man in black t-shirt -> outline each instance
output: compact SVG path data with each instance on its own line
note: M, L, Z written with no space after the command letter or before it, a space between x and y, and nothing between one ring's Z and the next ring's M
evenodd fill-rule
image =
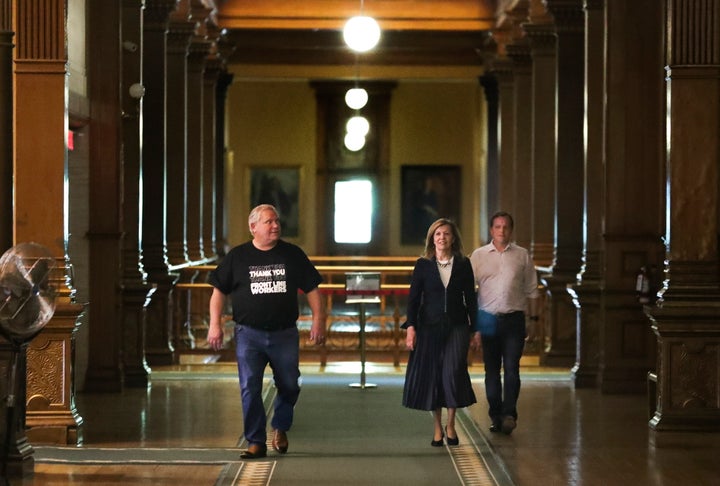
M265 368L270 363L277 392L271 426L274 431L272 445L277 452L286 453L288 448L287 432L292 425L294 408L299 395L299 334L296 324L298 317L298 290L305 292L313 317L310 340L319 345L325 340L325 314L318 286L323 279L301 248L280 239L280 225L278 212L272 205L262 204L251 210L248 221L253 240L233 248L210 275L209 282L214 287L210 302L210 321L208 333L208 344L215 349L222 347L223 337L221 318L226 296L230 295L235 326L234 334L244 419L244 435L249 447L241 455L245 460L266 457L266 424L267 418L262 399L262 386Z

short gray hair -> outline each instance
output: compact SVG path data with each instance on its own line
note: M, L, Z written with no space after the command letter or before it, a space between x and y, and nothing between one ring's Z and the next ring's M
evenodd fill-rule
M263 211L269 210L274 211L275 215L279 217L279 213L277 209L273 205L267 204L260 204L251 210L248 219L248 226L251 233L252 233L252 228L259 220Z

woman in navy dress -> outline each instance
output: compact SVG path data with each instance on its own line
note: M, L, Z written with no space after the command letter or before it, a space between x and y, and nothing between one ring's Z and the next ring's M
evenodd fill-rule
M438 447L443 445L443 439L446 434L448 445L457 445L459 441L455 428L456 409L468 406L476 402L468 371L467 356L476 319L476 298L473 272L469 259L463 255L461 237L457 226L452 220L442 218L435 221L428 229L424 255L417 260L412 276L408 301L407 320L402 327L406 329L406 345L410 351L403 395L403 406L413 409L432 411L434 420L434 435L430 445ZM442 408L447 408L447 422L444 430L442 424ZM478 336L473 341L473 347L480 341Z

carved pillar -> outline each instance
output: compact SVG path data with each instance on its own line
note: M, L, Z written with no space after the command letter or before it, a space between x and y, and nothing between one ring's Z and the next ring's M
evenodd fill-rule
M662 44L663 15L654 0L627 2L620 0L606 0L606 84L605 93L606 119L604 176L605 186L603 228L604 262L602 313L604 321L600 329L601 354L600 375L600 390L606 393L647 392L647 370L653 368L656 353L654 339L636 297L636 275L641 266L660 266L663 260L663 247L661 239L664 229L665 187L663 170L664 120L662 78L656 74L662 70L664 51Z
M142 69L143 42L142 13L144 0L123 0L121 4L121 44L126 47L122 50L120 69L121 82L122 126L122 151L120 155L123 177L122 196L122 288L122 353L123 381L126 386L137 387L147 386L150 371L145 358L145 309L154 288L145 281L146 275L141 262L140 238L141 178L142 145L141 140L142 112L142 96L137 88L144 83ZM134 49L128 42L138 47Z
M513 72L509 61L494 62L492 71L498 80L500 125L498 195L499 209L514 214L515 205L513 188L514 184L513 166L515 158L515 129L515 93ZM489 234L485 233L484 237L489 239Z
M604 170L605 156L605 37L605 0L585 0L586 51L585 72L585 124L586 128L585 155L584 205L586 214L583 265L576 284L569 288L577 309L576 320L577 341L575 366L571 369L576 388L595 387L599 385L601 350L601 324L604 320L603 289L604 268L603 233L605 213L605 174Z
M556 134L555 125L556 103L556 75L555 32L554 25L546 20L539 19L523 25L531 45L532 63L532 148L531 152L533 188L531 202L533 210L532 231L532 253L535 264L544 267L550 267L553 259L554 245L555 193L555 148Z
M499 139L498 126L498 109L499 105L498 84L496 77L493 75L484 74L480 79L481 84L484 88L485 100L487 107L487 163L485 181L487 196L485 203L488 209L486 214L481 216L481 230L484 231L488 226L488 215L494 214L499 210L497 194L499 161L498 158L498 143Z
M529 203L532 209L532 242L530 248L535 265L548 269L552 264L554 244L555 196L555 165L556 133L555 126L556 104L556 77L555 30L551 17L540 4L540 0L532 0L530 22L522 25L530 45L532 58L531 129L531 159L532 191ZM527 321L528 337L525 348L540 355L545 347L545 327L546 311L541 314L541 321Z
M659 431L676 430L720 431L720 272L718 238L720 231L719 203L720 137L720 31L717 20L720 16L720 1L668 0L666 4L667 26L667 106L668 132L667 175L669 188L666 269L666 281L657 307L645 307L659 346L657 364L657 405L649 426Z
M12 69L13 47L12 4L11 0L0 0L0 138L3 142L0 148L0 255L13 246L13 91ZM25 433L25 399L26 379L17 378L15 383L10 384L8 370L11 365L14 347L3 339L0 343L0 396L6 397L10 394L17 396L14 409L3 406L0 416L0 438L8 437L7 463L8 475L22 475L32 472L34 466L33 451L27 440ZM18 355L18 365L17 376L26 377L26 347L22 347ZM14 410L15 416L9 418L5 415ZM0 451L5 451L5 444L1 444ZM7 430L8 422L13 425ZM9 388L14 385L14 389Z
M202 219L203 223L203 231L204 255L211 261L217 260L219 254L218 247L218 234L219 230L217 213L223 205L223 200L218 198L224 193L218 189L218 162L224 151L224 130L220 130L224 125L218 122L224 114L224 102L217 93L225 87L221 87L223 74L225 70L225 58L226 50L223 32L213 23L207 22L208 34L212 42L211 52L206 60L203 93L203 211Z
M515 145L513 167L514 180L513 189L514 206L512 215L515 223L513 238L518 245L529 249L532 241L532 166L531 137L527 135L532 132L532 80L531 76L532 64L530 56L530 49L526 38L518 42L507 46L508 56L513 60L515 114L514 118L515 122Z
M11 8L12 0L0 0L0 138L4 141L0 147L0 255L13 245L12 216L13 192L12 188L13 180L13 109L13 88L12 81L13 37Z
M549 319L549 343L541 359L542 365L571 366L575 361L576 333L576 308L565 288L570 283L574 283L581 267L583 228L583 184L578 182L584 180L583 122L584 108L584 16L581 0L547 0L546 4L555 19L557 42L557 104L556 187L555 254L552 273L547 279L549 292L552 296Z
M119 117L124 107L121 101L121 54L118 43L122 36L121 13L121 0L95 2L88 5L88 90L90 117L88 128L89 152L89 229L87 235L89 242L89 279L90 307L88 367L84 389L94 391L122 391L122 319L119 311L123 302L118 288L123 276L121 272L123 244L122 239L122 199L123 195L122 164L122 127Z
M150 366L172 365L174 349L171 344L172 308L173 286L178 276L170 274L166 243L166 218L165 211L167 199L166 144L166 128L168 124L166 117L166 39L170 12L176 7L176 0L145 0L143 24L143 78L146 89L143 99L142 166L143 195L142 236L142 260L148 281L157 288L146 310L146 331L145 358Z
M53 317L39 336L30 343L27 353L27 437L32 441L46 436L63 444L77 442L82 421L75 408L73 375L74 341L82 306L75 303L75 291L69 287L70 270L67 255L68 236L65 226L65 187L67 160L67 137L66 74L67 52L65 32L66 0L26 0L13 3L16 38L14 81L15 88L13 145L15 150L14 197L13 214L15 243L33 241L47 247L58 261L54 281L57 288L56 309ZM38 198L38 176L42 176L42 198ZM26 461L28 451L22 451L20 462Z
M203 92L203 136L202 140L203 152L202 181L203 179L202 204L203 211L202 216L203 225L202 230L203 252L208 261L213 261L217 258L216 245L216 221L215 214L217 201L216 188L216 162L217 158L215 153L217 145L215 138L223 135L216 132L216 97L217 83L223 65L216 55L212 55L206 62Z
M202 230L203 226L203 162L204 78L205 60L209 53L212 45L206 38L205 21L211 10L206 8L197 0L191 0L191 18L197 27L190 39L189 52L187 59L186 121L187 135L186 139L187 147L186 180L186 236L188 256L189 260L198 264L204 263L205 256L203 252Z
M215 228L216 234L215 238L217 255L224 256L228 245L227 238L227 231L225 215L225 170L226 160L225 119L227 91L232 82L233 75L226 72L222 72L219 77L216 95L216 147L215 154L216 158L215 163L215 189L216 193L215 202L215 217L216 221Z
M188 15L188 0L181 0L178 4L177 9L171 14L167 38L166 107L167 205L166 211L168 259L172 268L185 265L189 262L186 234L187 206L186 193L187 167L187 82L187 60L189 41L195 30L195 23L187 21Z

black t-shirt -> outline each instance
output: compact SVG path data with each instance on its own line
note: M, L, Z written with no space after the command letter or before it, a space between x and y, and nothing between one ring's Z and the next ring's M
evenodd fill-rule
M223 294L230 295L233 309L233 320L237 323L264 330L278 330L295 326L299 314L298 307L298 289L308 294L322 282L322 277L302 250L297 246L279 239L274 248L265 251L257 249L250 241L232 249L209 275L209 283L220 290Z

